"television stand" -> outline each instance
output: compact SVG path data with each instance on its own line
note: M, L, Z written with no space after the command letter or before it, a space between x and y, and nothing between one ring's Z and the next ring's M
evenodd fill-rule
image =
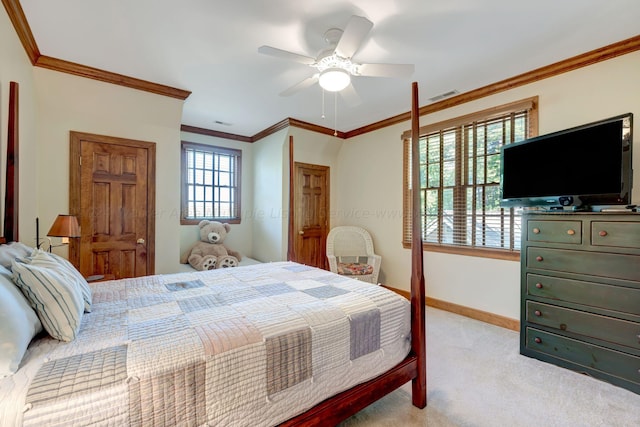
M629 213L588 212L584 213L554 212L538 213L524 212L522 226L521 267L521 317L520 350L521 354L587 374L640 394L640 267L640 215Z

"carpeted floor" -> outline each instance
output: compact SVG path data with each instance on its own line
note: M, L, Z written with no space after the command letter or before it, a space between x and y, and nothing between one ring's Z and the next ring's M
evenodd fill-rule
M368 426L493 427L535 427L640 426L640 396L626 390L575 372L519 355L519 333L432 308L427 308L427 408L420 410L411 405L410 384L406 385L343 422L342 427Z

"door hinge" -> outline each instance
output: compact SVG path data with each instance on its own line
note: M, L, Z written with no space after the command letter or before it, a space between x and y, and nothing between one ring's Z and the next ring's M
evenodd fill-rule
M81 167L82 163L82 158L80 155L79 160L79 164Z

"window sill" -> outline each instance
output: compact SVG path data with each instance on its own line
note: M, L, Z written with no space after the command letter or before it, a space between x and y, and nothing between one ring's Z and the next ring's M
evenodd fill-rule
M504 260L515 261L520 261L520 251L515 251L498 249L480 248L475 248L452 245L440 245L427 243L423 243L423 251L446 253L460 255ZM412 248L410 243L403 242L403 247L407 249Z
M198 225L202 220L217 221L222 223L235 224L241 224L241 218L205 218L187 219L181 218L180 223L182 225Z

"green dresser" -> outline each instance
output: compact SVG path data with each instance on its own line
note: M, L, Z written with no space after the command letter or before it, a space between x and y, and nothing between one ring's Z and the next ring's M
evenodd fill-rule
M521 321L520 350L522 354L578 371L640 393L640 213L574 213L562 212L528 213L523 214L521 257Z

